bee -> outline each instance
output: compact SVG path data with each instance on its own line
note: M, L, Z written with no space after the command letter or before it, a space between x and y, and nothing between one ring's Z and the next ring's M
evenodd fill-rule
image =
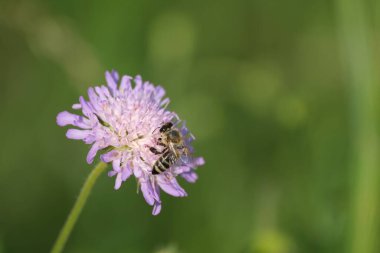
M156 155L160 154L161 155L158 159L154 164L152 168L152 174L155 175L162 173L168 169L180 159L188 154L188 150L184 142L183 137L179 130L173 127L173 122L167 122L160 127L159 131L161 136L158 140L157 144L163 147L162 151L158 151L155 147L150 147L150 151Z

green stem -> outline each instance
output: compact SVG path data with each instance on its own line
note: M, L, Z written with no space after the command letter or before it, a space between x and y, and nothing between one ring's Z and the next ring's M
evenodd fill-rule
M84 206L93 187L96 181L100 174L104 171L107 166L108 165L102 162L99 162L96 166L91 172L86 180L76 201L57 239L50 253L58 253L62 252L66 242L69 237L74 226Z

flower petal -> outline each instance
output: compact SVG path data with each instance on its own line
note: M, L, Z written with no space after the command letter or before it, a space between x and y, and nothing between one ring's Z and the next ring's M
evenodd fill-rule
M114 188L116 190L117 190L121 187L122 181L122 177L121 173L118 173L116 177Z
M91 164L93 161L96 155L98 150L99 150L99 147L97 143L93 144L93 145L88 153L87 157L86 159L88 164Z
M112 77L113 75L115 82L116 80L116 84L119 80L119 75L117 71L113 70L112 71Z
M154 180L153 182L155 183L152 184L153 192L154 195L153 195L156 201L157 202L161 202L160 197L160 188L157 183L156 184Z
M204 165L205 163L205 161L203 157L198 157L193 160L193 164L197 166L197 167L200 166Z
M195 157L197 158L190 159L189 162L188 162L184 165L192 168L195 168L201 166L205 164L205 161L203 157Z
M145 179L141 179L143 180L140 180L141 188L141 190L146 201L149 205L153 205L155 201L153 195L153 190L149 179L148 183Z
M56 121L59 126L73 125L83 129L90 129L91 127L90 122L87 118L65 111L61 112L57 115Z
M56 121L58 125L64 127L62 126L71 125L69 124L73 125L75 120L78 120L76 119L80 116L67 112L68 111L63 111L58 114L56 118Z
M136 178L141 178L143 176L143 172L141 168L138 166L136 166L133 170L133 172Z
M116 71L111 71L113 72L106 71L106 75L105 73L107 84L113 92L113 93L117 90L118 74Z
M100 158L103 162L108 163L112 161L114 161L114 160L119 158L121 154L120 152L116 150L113 150L109 152L101 155Z
M132 174L132 170L127 166L122 170L122 177L123 181L126 181Z
M113 160L112 164L113 170L117 172L117 173L121 172L120 163L120 159L115 159L117 160Z
M157 177L157 181L161 189L167 193L173 196L178 197L182 197L187 196L187 194L183 188L178 184L177 180L173 177L169 179L169 178L164 175L160 175L158 176Z
M162 106L166 105L170 103L170 99L168 98L166 98L163 100L162 101L160 104L160 106Z
M97 93L96 93L94 88L93 87L89 87L88 90L88 96L91 103L95 110L100 111L98 110L102 110L101 109L98 102L99 101L99 97Z
M88 117L92 112L92 110L90 106L90 105L86 102L82 95L79 99L80 103L82 107L82 111L84 115Z
M114 160L112 163L112 170L108 172L108 176L111 177L115 176L116 174L120 173L121 169L120 168L120 159L116 159L118 160Z
M99 87L97 86L96 85L95 90L101 100L104 101L106 100L106 98L105 94L104 94L102 89Z
M188 171L192 170L192 168L186 165L181 165L183 166L178 166L174 167L174 173L178 175L183 173L190 172Z
M112 97L108 87L103 85L103 86L100 87L104 95L108 98Z
M142 85L142 79L140 75L137 75L134 80L135 84L136 84L135 89L136 92L136 87L138 91L141 87Z
M120 86L120 88L119 88L122 93L126 93L130 92L132 88L131 87L131 81L132 77L126 75L125 74L122 78Z
M91 129L91 125L90 121L87 118L80 116L75 120L73 125L83 129Z
M73 104L72 107L74 109L81 109L82 108L81 104L77 103L78 104Z
M108 172L108 176L111 177L115 176L117 173L116 171L112 170Z
M163 87L161 86L157 86L155 89L155 97L156 101L160 101L165 94L165 91Z
M182 173L181 175L187 182L191 183L195 183L198 178L198 175L193 171L189 171L191 172Z
M155 202L153 207L152 214L156 216L157 215L160 213L161 209L161 202Z
M67 133L66 134L67 138L72 139L78 140L82 140L89 136L91 133L91 131L89 130L84 130L72 129L68 129Z

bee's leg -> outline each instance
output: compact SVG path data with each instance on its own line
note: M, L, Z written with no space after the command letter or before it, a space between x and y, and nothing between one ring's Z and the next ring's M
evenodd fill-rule
M158 154L163 154L164 151L159 151L155 148L154 147L150 147L149 149L152 153L157 155Z
M162 142L162 138L158 138L157 145L163 146L166 147L166 145Z

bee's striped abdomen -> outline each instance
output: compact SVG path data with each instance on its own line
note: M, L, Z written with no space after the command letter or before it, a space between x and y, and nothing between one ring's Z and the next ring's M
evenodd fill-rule
M176 155L169 151L166 151L155 163L153 166L152 174L157 175L155 174L159 174L165 171L172 165L173 165L176 160Z

